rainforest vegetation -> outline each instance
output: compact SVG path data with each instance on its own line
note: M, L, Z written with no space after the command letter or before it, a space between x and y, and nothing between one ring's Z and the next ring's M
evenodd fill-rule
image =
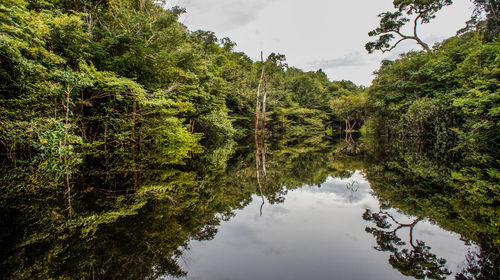
M272 143L273 153L269 155L265 185L260 191L270 202L279 203L287 190L306 185L320 185L332 173L344 178L357 169L364 169L377 197L411 215L427 217L441 226L481 245L486 252L470 259L487 265L481 266L485 278L471 278L478 270L476 262L457 279L487 279L498 274L500 214L500 40L500 3L496 0L475 0L476 11L468 24L453 37L433 46L422 41L418 34L418 25L428 23L442 7L453 4L451 0L394 0L395 11L380 14L380 26L368 33L377 39L366 44L368 52L393 50L404 40L414 40L423 50L405 53L393 61L383 61L371 86L365 87L343 80L331 81L322 70L306 72L288 65L283 54L271 53L258 62L233 49L237 44L228 38L218 38L211 31L191 31L178 20L185 10L179 7L165 9L165 1L137 0L0 0L0 196L2 232L0 236L3 252L0 268L13 279L90 279L90 272L104 279L124 278L121 269L131 260L135 264L126 279L141 279L165 274L180 275L184 273L173 259L190 239L211 239L216 233L215 226L248 203L254 191L245 188L259 169L245 167L253 153L237 148L254 134L258 88L267 94L265 129L260 130L262 154L266 140ZM124 253L119 243L131 241L137 248ZM340 135L343 141L335 145L325 144L325 137L331 139ZM371 220L384 218L368 212L363 218ZM413 34L404 34L401 29L411 23ZM409 271L408 275L422 277L422 271ZM149 230L128 232L130 227L141 227ZM107 260L111 261L116 271L104 267ZM119 242L109 236L125 236ZM159 235L170 237L168 245ZM138 250L144 255L130 255Z

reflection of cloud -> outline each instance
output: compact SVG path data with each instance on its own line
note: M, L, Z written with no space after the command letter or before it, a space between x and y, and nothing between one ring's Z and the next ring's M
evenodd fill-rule
M266 240L261 237L262 233L255 225L242 223L238 223L233 225L230 229L226 229L226 234L233 236L234 237L227 242L237 248L245 249L246 244L252 244L253 247L269 254L274 254L279 255L281 253L278 248L273 247L268 242L268 240ZM230 233L227 231L231 231Z
M321 194L329 194L329 199L328 204L335 200L338 204L335 207L351 207L354 205L362 204L371 197L371 189L369 184L360 171L356 171L349 179L343 179L330 177L322 184L320 188L308 186L300 189L310 193ZM316 203L320 204L323 203L322 198L324 197L318 197L318 201ZM348 188L348 184L353 187L350 189Z
M290 210L285 208L285 207L278 205L277 205L273 207L273 214L283 215L290 214L291 212Z
M324 69L328 69L344 67L353 66L359 66L368 65L369 61L366 60L362 54L358 52L353 52L355 53L350 53L338 58L318 60L306 63L307 67L317 69L319 68Z

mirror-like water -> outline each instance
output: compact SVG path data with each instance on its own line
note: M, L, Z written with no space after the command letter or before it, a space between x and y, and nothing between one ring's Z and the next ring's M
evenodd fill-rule
M373 248L378 246L372 235L364 229L374 225L361 217L367 209L379 210L379 202L371 193L371 189L362 172L358 171L349 178L345 179L330 177L320 186L305 186L291 191L286 195L284 203L272 205L266 200L260 216L261 198L255 195L251 203L243 209L237 211L232 219L220 225L218 233L212 241L194 241L190 243L189 250L185 250L181 258L182 268L188 272L188 279L386 279L403 279L402 275L389 264L390 253L377 251ZM421 220L412 231L414 242L425 242L434 255L447 260L442 266L442 270L447 269L453 275L463 269L468 248L457 234L446 231L426 220ZM397 234L406 244L399 246L401 250L408 248L412 250L409 239L410 229L400 229ZM390 213L402 223L407 223L416 218L399 214L396 209L388 209Z
M137 154L135 159L119 153L102 156L90 155L72 175L71 182L74 192L72 203L73 214L69 217L66 196L49 174L25 161L4 161L0 164L2 179L0 218L1 234L0 270L4 279L288 279L498 279L500 260L498 230L498 206L495 199L482 194L468 191L472 189L457 170L470 170L427 152L399 148L395 145L381 147L369 142L347 143L312 137L306 140L282 141L255 148L251 145L235 145L231 143L211 149L186 161L186 165L174 165L146 149ZM495 184L484 180L483 184Z

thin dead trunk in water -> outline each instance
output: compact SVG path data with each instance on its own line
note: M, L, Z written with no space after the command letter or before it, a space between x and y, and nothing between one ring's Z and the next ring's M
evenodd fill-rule
M266 159L266 152L264 138L265 137L261 136L262 146L262 169L264 180L267 178Z
M255 147L256 161L257 180L259 181L259 173L260 161L259 146L258 137L256 133L254 136Z
M259 139L258 135L259 121L259 115L262 114L261 138L262 146L262 169L263 181L265 185L267 174L266 168L265 147L265 126L266 110L267 88L266 80L264 75L265 71L265 66L263 58L263 52L261 52L262 69L257 91L256 104L255 123L254 138L255 144L256 166L256 176L259 189L260 195L262 199L262 203L260 207L260 216L262 216L262 210L265 202L262 185L260 179L260 173L261 159L259 153ZM262 110L261 112L260 94L261 86L264 81L264 91L262 103Z
M265 67L263 59L263 53L261 52L262 69L260 78L258 86L256 102L256 109L255 128L255 132L254 130L255 137L257 137L259 122L260 104L260 90L262 83L264 77Z
M189 127L188 129L190 133L194 133L195 127L195 120L191 119L189 121ZM188 150L188 154L191 159L193 159L195 155L193 151L190 150L189 152Z
M262 121L261 134L262 154L262 167L264 179L267 177L266 165L265 158L265 130L266 110L267 90L267 82L265 77L264 79L264 93L262 105Z
M262 125L261 129L262 143L264 140L265 129L266 111L267 91L267 81L265 77L264 78L264 92L262 104Z
M108 171L109 162L108 145L107 143L108 139L108 135L109 117L109 112L107 112L106 115L105 119L104 138L104 143L105 161L106 171ZM107 173L108 175L108 172Z

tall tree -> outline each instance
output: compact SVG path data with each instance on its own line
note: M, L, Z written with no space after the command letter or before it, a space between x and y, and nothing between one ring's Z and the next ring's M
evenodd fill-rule
M500 0L474 0L475 8L472 20L476 25L480 24L482 17L485 21L486 39L491 41L498 37L500 30Z
M430 52L431 50L428 45L417 34L418 25L428 23L436 16L436 12L440 10L445 6L452 4L452 0L394 0L393 4L397 11L393 12L385 12L378 15L380 18L380 26L368 33L370 37L378 36L377 41L369 42L364 46L370 54L377 50L384 52L392 51L400 42L407 40L415 40L425 51ZM413 24L412 32L408 34L403 33L402 29L410 20ZM394 43L392 43L395 38L400 38Z

